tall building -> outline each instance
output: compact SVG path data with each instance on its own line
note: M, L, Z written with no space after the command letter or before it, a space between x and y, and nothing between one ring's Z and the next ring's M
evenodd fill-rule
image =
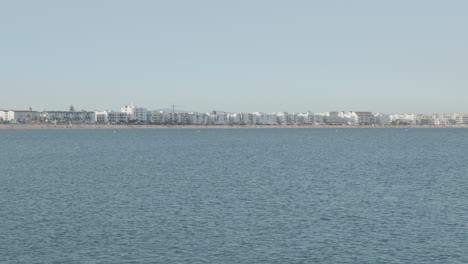
M148 112L146 108L139 108L132 103L130 105L126 105L125 107L121 109L121 112L126 113L128 116L129 120L133 120L147 122L148 120L148 116L147 112Z

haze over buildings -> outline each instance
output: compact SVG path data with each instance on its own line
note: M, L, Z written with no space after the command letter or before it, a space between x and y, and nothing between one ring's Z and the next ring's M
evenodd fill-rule
M460 0L442 1L425 0L405 1L372 1L368 0L344 1L245 1L136 1L34 1L1 1L0 6L0 109L17 109L16 101L27 108L56 110L67 109L70 103L79 104L85 109L117 109L131 100L152 109L176 104L185 105L193 111L205 112L214 110L251 112L298 111L308 110L315 112L331 109L364 109L375 112L430 113L468 113L468 48L468 15L468 2Z
M222 111L200 112L180 112L175 110L175 105L172 111L161 111L155 110L151 111L146 108L137 106L132 103L123 107L120 111L107 110L99 111L88 111L84 110L78 111L72 106L66 111L54 111L12 110L0 110L0 123L9 124L45 124L62 125L85 124L116 125L163 125L167 126L178 125L213 125L218 126L241 125L256 125L269 126L273 125L300 126L419 126L468 126L468 114L396 114L374 113L366 111L296 112L226 112Z

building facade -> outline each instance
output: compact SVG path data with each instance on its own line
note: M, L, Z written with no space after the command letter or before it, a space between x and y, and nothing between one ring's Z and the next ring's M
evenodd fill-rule
M2 122L17 123L24 123L39 122L40 120L40 112L36 111L28 110L2 110L0 114L0 119Z
M92 124L96 122L96 112L80 111L45 111L40 114L42 122L57 124Z

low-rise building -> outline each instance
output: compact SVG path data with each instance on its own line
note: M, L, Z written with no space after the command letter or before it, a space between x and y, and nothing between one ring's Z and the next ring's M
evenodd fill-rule
M36 111L28 110L7 110L9 111L4 110L2 115L3 121L3 122L20 123L38 122L40 117L40 112Z
M128 114L124 112L119 112L111 111L105 110L107 111L97 111L95 112L96 116L96 122L102 124L118 124L127 123L129 122L129 118Z
M41 118L44 122L50 123L63 124L91 124L96 122L96 112L92 112L83 110L84 111L44 111L40 114Z

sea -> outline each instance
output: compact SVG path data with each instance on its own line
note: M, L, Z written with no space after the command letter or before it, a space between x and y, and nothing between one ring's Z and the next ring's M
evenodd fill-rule
M0 130L0 263L445 263L468 263L468 128L284 128L280 129L174 129Z

